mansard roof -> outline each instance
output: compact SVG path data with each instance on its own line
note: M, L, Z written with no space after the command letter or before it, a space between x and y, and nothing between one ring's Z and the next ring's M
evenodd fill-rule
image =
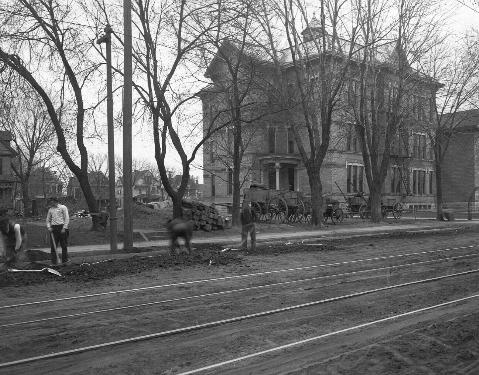
M383 45L376 50L376 60L378 68L391 71L394 74L397 70L400 63L410 71L415 78L433 86L442 86L439 82L411 67L405 51L399 43L393 41ZM248 44L242 49L232 41L225 39L220 48L225 53L239 53L240 51L252 61L258 64L272 67L274 63L272 54L267 52L265 47L256 45ZM300 46L302 54L312 60L319 58L318 43L323 43L323 39L318 36L322 36L320 23L314 15L308 25L302 33L305 37ZM353 56L352 59L358 61L360 60L361 51L364 50L364 46L358 43L351 44L351 41L338 37L333 41L333 36L326 32L324 36L327 45L324 51L340 57L346 57L350 50L358 57ZM279 58L279 62L283 68L287 68L293 64L290 48L285 48L278 51ZM208 66L204 76L207 78L211 78L217 64L222 60L221 53L218 51L213 59ZM205 91L213 90L212 86L206 86ZM317 38L310 38L306 35L313 35Z
M250 43L247 43L242 47L236 43L228 39L225 39L220 46L214 57L208 66L204 75L207 78L211 78L215 66L223 60L222 55L233 54L237 54L241 53L249 60L254 62L259 65L270 64L273 62L271 57L269 56L264 48Z

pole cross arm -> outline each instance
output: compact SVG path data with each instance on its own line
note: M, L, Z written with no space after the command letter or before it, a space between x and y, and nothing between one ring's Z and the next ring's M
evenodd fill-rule
M106 43L110 43L111 41L111 37L112 29L110 25L108 24L104 29L105 34L99 38L98 38L96 42L97 44Z
M99 44L105 43L109 43L110 41L109 35L106 34L104 35L98 39L97 39L96 43Z

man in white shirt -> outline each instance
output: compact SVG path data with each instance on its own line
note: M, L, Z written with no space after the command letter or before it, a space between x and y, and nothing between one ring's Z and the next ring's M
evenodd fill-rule
M62 249L62 263L64 264L68 262L67 240L68 238L69 215L67 207L59 203L59 201L55 196L49 199L50 207L47 216L46 222L47 228L50 234L51 250L51 260L52 264L57 264L57 256L56 249L59 242Z

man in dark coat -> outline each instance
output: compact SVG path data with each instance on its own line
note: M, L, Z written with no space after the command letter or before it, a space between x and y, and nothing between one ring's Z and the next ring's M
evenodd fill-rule
M193 226L191 222L179 218L168 220L167 227L170 235L171 245L170 251L173 255L179 246L178 239L183 237L185 244L189 254L191 251L191 242L193 230Z
M247 238L249 233L251 240L251 251L254 252L256 251L256 235L255 224L253 219L253 215L250 206L250 202L246 199L243 200L241 215L242 233L242 239L241 248L246 251L247 249Z
M24 227L19 224L15 224L10 221L8 217L0 217L0 233L3 241L4 249L3 254L5 266L10 267L15 267L17 260L23 260L25 256L24 252L26 244L26 235Z

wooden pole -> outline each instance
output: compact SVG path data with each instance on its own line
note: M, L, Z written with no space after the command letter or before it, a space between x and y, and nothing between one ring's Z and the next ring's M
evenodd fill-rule
M107 41L106 45L107 49L107 111L108 133L108 154L109 176L109 203L110 237L110 250L114 253L117 249L117 207L115 188L115 166L114 135L113 112L113 100L112 77L111 43L111 37L112 29L110 25L106 25L105 32L107 37Z
M109 209L110 231L110 250L114 253L117 249L117 212L116 205L115 182L115 168L114 137L113 114L112 71L111 48L111 37L112 29L109 24L104 28L105 35L97 40L97 43L106 43L107 75L107 117L108 139L109 190Z
M131 0L123 0L124 12L124 81L123 104L123 180L124 234L124 241L123 250L132 250L133 244L132 198L132 35L131 12Z

